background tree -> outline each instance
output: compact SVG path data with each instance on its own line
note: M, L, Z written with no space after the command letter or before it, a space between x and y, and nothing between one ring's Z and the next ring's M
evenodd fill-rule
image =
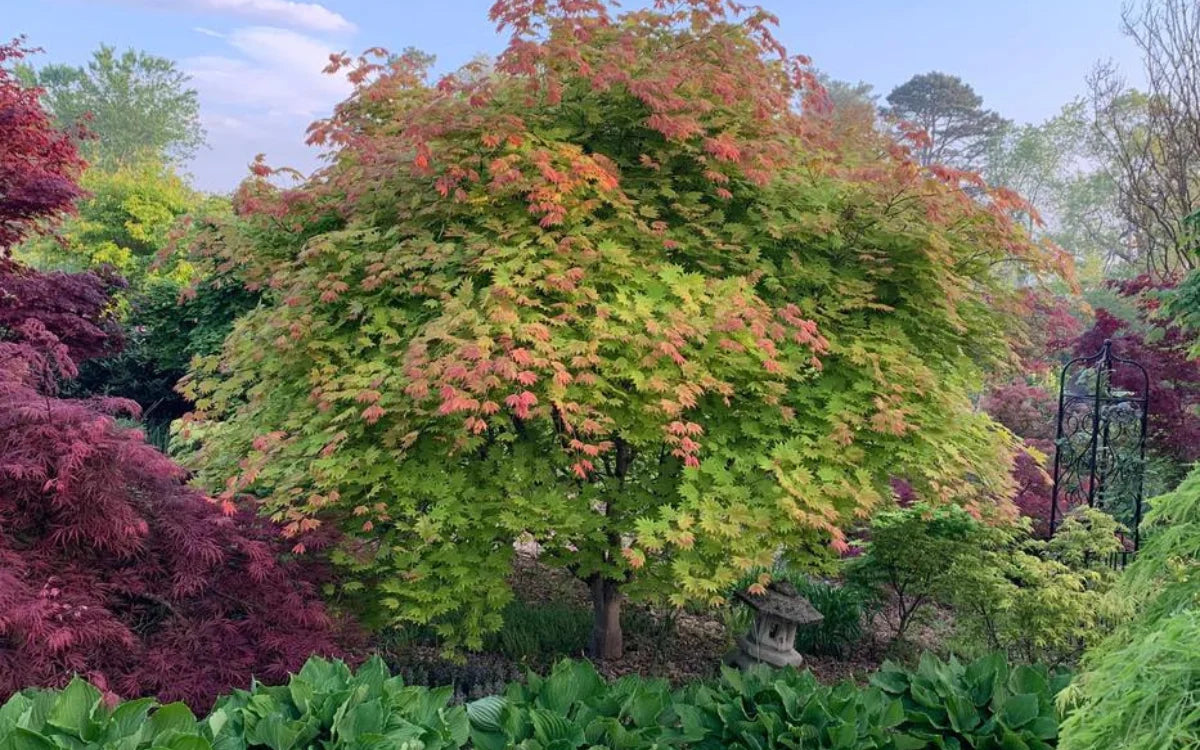
M878 128L878 94L874 93L872 85L862 81L855 83L839 80L822 73L818 78L828 97L830 108L829 116L834 120L832 127L842 139L851 140L858 138L868 142L874 140L875 132Z
M890 495L889 480L900 473L930 501L966 503L985 515L1009 489L1006 440L968 401L981 366L1007 356L1002 307L1010 296L994 269L1008 260L1047 271L1061 258L1029 243L1009 217L1011 194L961 191L958 177L917 168L903 148L880 133L871 143L846 145L822 115L824 95L800 60L779 56L760 12L735 22L696 2L670 12L636 10L613 20L602 6L568 9L498 3L495 17L516 33L494 76L426 85L418 67L400 59L383 68L362 60L352 73L360 88L312 136L335 147L330 167L298 190L279 191L261 176L242 185L235 205L240 216L205 251L264 295L261 304L238 320L220 355L202 359L187 389L199 410L189 429L201 442L193 462L204 482L229 494L252 489L290 532L331 523L349 535L333 557L352 577L335 592L383 621L432 622L443 636L478 646L480 632L497 626L516 540L537 542L543 562L563 567L590 584L595 605L594 654L608 658L621 654L620 607L624 596L717 602L742 572L787 549L802 566L845 547L841 528Z
M221 340L234 318L252 299L239 285L217 292L213 280L196 277L194 267L168 250L189 233L188 225L206 222L205 216L229 212L228 199L202 196L191 189L171 168L148 156L137 162L111 168L91 167L84 172L80 183L89 192L77 202L76 214L65 219L53 237L34 237L15 248L14 258L43 270L118 272L126 281L126 286L114 294L113 303L124 332L125 345L118 354L81 363L79 376L64 387L70 396L107 395L132 399L141 406L144 426L157 445L165 445L169 422L191 409L189 403L174 389L194 351L212 349L192 340L192 332L215 327ZM188 291L196 291L199 297L185 301L180 298Z
M1164 280L1196 266L1186 219L1200 208L1200 72L1195 62L1200 56L1200 10L1190 0L1148 0L1141 5L1127 7L1123 14L1124 30L1141 50L1147 83L1145 93L1130 89L1113 64L1098 64L1089 79L1097 151L1117 187L1121 216L1134 231L1132 238L1142 272Z
M55 64L24 72L31 82L43 89L42 103L53 115L59 129L86 129L93 136L81 142L81 149L89 161L107 168L134 163L146 157L167 159L175 163L186 162L204 142L204 132L199 120L198 92L188 86L188 76L180 71L173 61L131 49L121 53L103 44L83 67Z
M44 270L82 271L108 266L120 273L132 284L139 285L150 276L172 276L185 282L191 270L174 263L168 268L152 268L159 254L167 246L172 228L180 217L192 211L200 211L206 202L220 203L219 199L206 199L191 189L182 178L162 162L148 156L137 162L106 169L93 167L83 173L79 184L88 193L77 202L75 214L66 220L55 237L35 237L17 247L14 253L23 261Z
M1002 135L1011 123L995 112L982 108L982 99L972 88L958 77L935 71L915 76L892 90L886 97L888 105L881 110L884 115L897 121L911 122L925 136L925 140L914 150L918 160L922 165L943 164L962 169L978 169L982 167L991 142Z

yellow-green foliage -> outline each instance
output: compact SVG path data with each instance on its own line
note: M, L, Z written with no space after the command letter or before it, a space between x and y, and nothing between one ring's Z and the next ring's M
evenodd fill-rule
M963 503L987 514L1009 491L1008 435L970 404L983 368L1007 357L1004 264L1011 261L1048 271L1053 261L1008 220L1009 194L960 189L971 176L922 169L898 145L867 127L851 138L831 129L812 72L794 58L778 58L761 15L736 24L696 3L672 15L640 10L619 19L589 15L530 19L492 74L479 71L429 86L407 57L360 71L363 85L313 135L334 145L330 168L296 190L279 191L262 179L246 183L237 198L241 220L214 232L209 258L264 292L262 304L239 320L220 354L201 359L189 385L203 439L194 461L203 482L226 497L252 491L302 548L306 531L332 523L345 535L333 557L349 574L337 591L383 619L436 623L443 635L477 644L505 604L514 539L539 542L545 562L606 579L629 593L685 601L720 601L740 574L784 549L802 564L820 547L844 548L843 529L890 497L889 478L902 475L933 503Z
M1001 649L1019 661L1055 664L1074 661L1086 645L1102 639L1121 619L1125 611L1120 599L1108 595L1115 575L1109 566L1109 558L1120 549L1115 520L1100 511L1084 508L1071 514L1049 543L1029 538L1026 528L991 530L988 540L977 553L963 560L956 573L949 602L956 607L956 619L963 646L977 651Z
M154 160L146 160L107 171L99 168L88 169L82 176L81 185L89 194L77 204L77 214L66 219L56 238L38 238L16 249L17 256L39 268L81 271L108 264L137 287L148 276L183 282L189 280L192 270L189 263L171 263L160 270L152 271L150 267L157 254L168 245L169 233L179 217L197 207L203 200L173 170Z
M1085 669L1060 701L1073 709L1064 724L1060 747L1064 750L1166 750L1200 747L1200 467L1196 468L1174 492L1155 498L1143 524L1143 546L1137 558L1123 574L1115 592L1130 602L1138 615L1085 657Z

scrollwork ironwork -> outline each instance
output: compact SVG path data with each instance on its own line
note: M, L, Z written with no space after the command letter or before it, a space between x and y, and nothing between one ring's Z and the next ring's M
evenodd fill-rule
M1139 363L1114 355L1111 341L1106 340L1097 354L1071 360L1061 370L1055 445L1054 480L1050 509L1049 529L1052 536L1064 512L1081 505L1103 509L1132 531L1132 549L1136 551L1140 542L1138 527L1141 519L1149 381L1146 370Z

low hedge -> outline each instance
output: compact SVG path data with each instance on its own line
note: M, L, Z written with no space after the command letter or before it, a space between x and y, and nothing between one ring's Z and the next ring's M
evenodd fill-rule
M1009 667L1000 655L991 655L967 665L926 656L915 671L887 664L865 688L849 683L823 687L808 673L759 667L743 672L725 670L720 679L673 691L665 681L630 676L606 683L587 661L562 661L545 678L531 673L524 682L510 683L503 694L451 706L451 688L408 687L376 658L353 671L342 662L313 658L283 686L256 685L221 698L208 716L199 721L182 702L159 706L150 698L111 704L97 688L78 678L61 691L28 690L14 696L0 708L0 750L223 750L268 749L445 750L456 748L551 750L597 747L636 750L655 748L824 748L854 750L980 749L1037 750L1055 747L1058 723L1052 700L1067 678L1031 666Z

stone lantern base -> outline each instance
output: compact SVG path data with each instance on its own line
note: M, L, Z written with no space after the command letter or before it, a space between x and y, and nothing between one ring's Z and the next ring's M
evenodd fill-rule
M803 664L803 656L793 648L783 649L771 644L759 642L754 639L755 630L738 638L736 647L725 658L725 662L743 669L758 663L763 663L777 667L791 666L798 668Z

